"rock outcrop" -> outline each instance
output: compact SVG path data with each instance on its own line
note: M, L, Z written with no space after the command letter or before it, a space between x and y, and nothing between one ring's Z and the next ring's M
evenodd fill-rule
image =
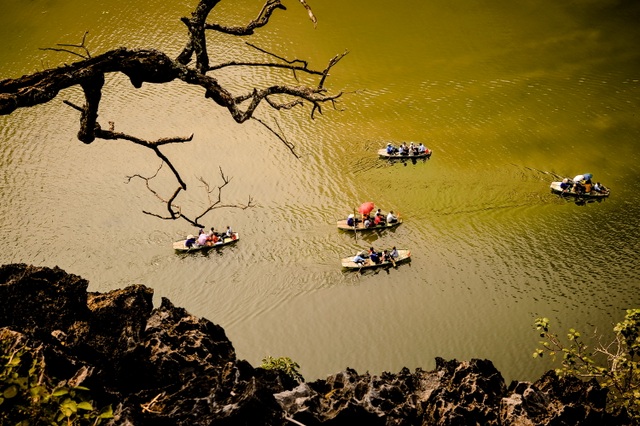
M98 406L113 405L115 416L110 425L333 425L625 425L629 422L606 414L606 393L597 383L558 377L551 371L534 383L514 382L507 387L502 376L489 360L449 361L437 358L435 371L407 370L374 376L349 369L310 383L298 383L281 372L257 368L237 358L232 344L221 327L205 319L195 317L163 298L160 307L153 308L151 289L140 284L103 294L87 292L87 282L58 268L44 268L15 264L0 267L0 325L5 333L18 333L40 348L48 375L90 388Z

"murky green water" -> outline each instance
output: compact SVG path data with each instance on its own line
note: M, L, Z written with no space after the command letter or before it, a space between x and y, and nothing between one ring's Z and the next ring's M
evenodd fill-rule
M87 147L76 139L78 115L61 100L81 101L80 91L70 89L49 104L0 118L1 263L20 262L59 267L88 279L94 292L142 282L173 302L224 327L239 355L256 366L265 355L288 356L300 363L306 379L321 378L347 366L377 374L406 367L434 368L434 358L490 358L508 379L533 379L548 366L530 359L538 339L532 328L534 317L544 314L563 327L610 330L628 308L640 305L639 224L640 53L637 48L639 7L624 1L579 1L564 5L553 2L466 2L463 7L444 2L323 1L310 2L320 22L315 30L295 0L250 42L290 58L303 57L319 69L336 53L351 52L331 73L328 86L346 91L336 111L330 109L311 122L307 110L281 115L277 120L303 157L297 161L280 142L254 122L239 126L195 89L179 83L133 89L122 76L109 77L100 112L100 122L115 121L117 130L147 138L195 134L194 142L166 150L189 181L190 195L184 204L193 207L203 198L199 175L215 183L220 167L234 179L224 194L231 201L245 202L251 195L261 207L246 211L218 211L210 215L206 226L231 225L243 235L237 246L203 255L179 256L170 249L172 241L193 230L182 223L165 222L143 215L141 210L163 211L139 183L126 184L126 175L154 173L159 164L151 153L121 141L99 141ZM72 2L4 0L0 22L0 78L14 77L76 58L38 48L79 42L87 30L89 50L95 54L120 46L157 48L175 55L187 40L179 17L187 16L194 2ZM406 222L395 231L358 238L336 231L334 222L368 199L400 213ZM367 245L410 247L414 261L393 271L359 274L341 272L339 258ZM613 190L607 201L579 206L550 195L548 185L555 177L590 172ZM387 141L421 141L435 151L431 161L404 165L381 162L374 153ZM226 1L215 19L230 14L236 24L256 14L261 2ZM220 38L211 56L224 60L238 51L251 52L240 43ZM254 69L250 74L226 73L220 80L243 89L258 77ZM167 179L158 189L173 192ZM266 108L259 116L273 121Z

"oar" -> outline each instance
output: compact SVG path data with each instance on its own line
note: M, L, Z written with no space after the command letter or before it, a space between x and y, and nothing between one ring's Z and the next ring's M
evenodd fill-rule
M354 215L354 227L355 241L357 244L357 221L356 217L357 217L355 213L356 213L356 209L355 208L353 209Z

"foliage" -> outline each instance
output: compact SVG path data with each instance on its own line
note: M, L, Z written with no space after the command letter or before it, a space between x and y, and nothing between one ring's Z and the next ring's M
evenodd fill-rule
M4 332L0 337L0 361L2 365L0 372L0 424L10 424L18 426L37 425L43 424L54 425L99 425L102 421L113 417L112 408L108 406L100 410L96 410L90 398L89 389L81 386L54 386L51 379L46 376L44 369L44 362L38 350L27 346L20 342L20 338Z
M268 356L262 360L262 363L259 368L270 370L276 370L280 371L284 373L299 383L304 382L304 378L299 372L300 365L293 361L288 357L283 357L275 358Z
M640 421L640 309L628 309L626 313L625 319L614 327L615 339L607 344L601 344L602 336L598 338L597 346L589 347L584 341L580 332L571 328L567 334L568 344L563 343L558 335L550 331L549 319L545 318L537 318L535 322L536 328L544 340L539 343L543 346L533 353L533 358L542 357L545 353L551 356L555 362L557 355L562 354L561 368L555 371L560 375L571 375L584 378L596 378L601 386L608 389L608 408L615 413L625 410L635 421Z

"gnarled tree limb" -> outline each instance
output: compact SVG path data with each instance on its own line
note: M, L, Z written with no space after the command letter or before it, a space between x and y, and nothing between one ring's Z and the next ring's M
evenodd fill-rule
M112 140L117 139L126 140L152 150L172 172L179 186L167 200L149 187L149 182L155 175L147 179L139 175L132 176L144 179L150 191L165 203L169 214L168 219L182 218L195 225L206 214L219 206L239 208L240 204L225 204L219 199L209 204L202 214L190 218L182 214L180 207L174 203L180 193L187 189L187 185L170 160L161 152L160 147L167 144L188 142L193 139L193 134L187 137L164 138L152 141L115 131L113 122L106 131L98 122L98 114L106 74L119 73L126 75L134 88L139 88L145 83L162 84L177 80L203 88L206 97L227 110L236 122L241 123L253 118L277 136L296 157L294 145L254 114L260 105L266 105L277 110L288 109L308 103L312 106L310 117L314 118L314 111L322 112L321 105L328 102L334 105L342 93L330 94L324 86L330 71L347 53L340 54L331 59L324 70L316 70L309 67L306 61L298 59L289 60L251 45L278 61L261 62L236 60L218 64L211 64L207 46L206 31L214 31L233 36L248 36L267 24L275 10L287 10L280 0L266 0L256 18L241 26L231 26L207 22L208 17L220 0L200 0L190 18L182 18L182 22L187 26L189 37L185 47L177 58L173 59L158 50L118 48L92 57L85 46L86 32L80 45L58 44L66 48L46 50L64 51L82 57L81 61L13 79L0 80L0 115L7 115L20 108L26 108L49 102L63 90L73 86L81 86L86 101L82 107L64 102L80 112L79 140L89 145L97 139ZM206 74L230 66L239 67L258 67L282 69L295 73L303 73L321 78L316 86L278 84L261 87L257 86L243 93L234 93L225 87L214 77ZM297 0L307 11L312 21L317 22L306 0ZM221 172L223 183L218 189L218 196L228 183L227 177ZM66 49L67 47L84 49L85 55ZM273 97L284 97L290 100L276 102ZM245 208L253 206L251 197L248 203L241 205ZM194 54L196 59L195 66L189 66Z

